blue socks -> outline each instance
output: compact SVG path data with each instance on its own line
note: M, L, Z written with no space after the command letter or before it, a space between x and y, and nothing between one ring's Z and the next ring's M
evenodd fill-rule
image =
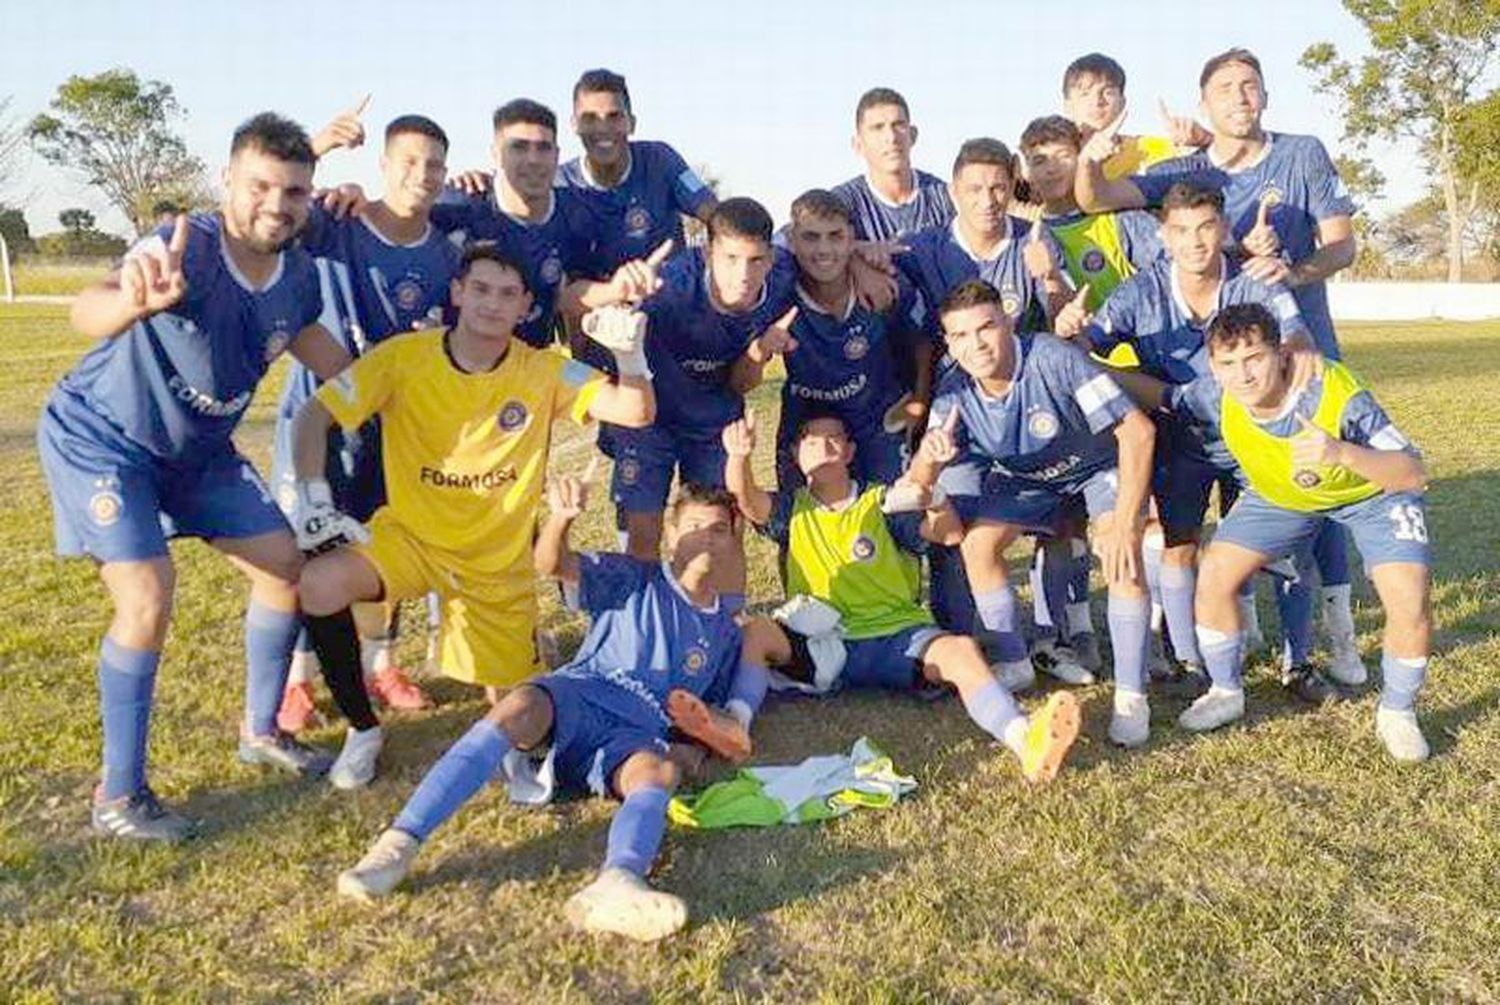
M1199 624L1196 629L1198 647L1213 685L1217 687L1232 690L1242 690L1243 655L1245 636L1243 631L1228 634Z
M625 797L610 826L604 868L621 868L644 878L658 852L666 826L669 796L666 790L658 786L643 786Z
M722 609L731 615L737 614L746 607L746 594L742 592L720 592L719 599Z
M1276 587L1275 596L1284 639L1284 656L1292 667L1309 662L1314 646L1314 594L1312 588L1313 564L1311 552L1305 550L1292 558L1298 574L1295 580L1272 574ZM1324 526L1333 524L1328 520Z
M967 713L973 721L994 738L1004 743L1006 726L1023 715L1009 691L998 680L992 680L970 696L962 696Z
M1383 682L1379 703L1381 707L1399 711L1413 711L1417 694L1424 683L1428 661L1427 657L1413 658L1401 658L1383 652L1382 657Z
M1195 631L1194 600L1196 585L1196 569L1192 566L1181 566L1163 563L1160 570L1161 596L1165 620L1174 655L1180 662L1202 665L1202 657L1198 650Z
M160 658L160 652L133 649L121 645L106 637L102 643L97 673L104 742L101 799L105 801L133 795L144 788L149 726L155 677Z
M1348 535L1344 527L1332 520L1325 520L1313 541L1313 554L1321 583L1324 588L1346 585L1351 582L1349 566Z
M1066 643L1070 636L1068 621L1068 608L1075 564L1067 540L1049 540L1043 544L1041 550L1043 554L1040 576L1044 604L1052 625L1054 633L1059 642Z
M1017 630L1016 596L1008 584L1002 588L973 595L979 618L985 629L995 633L997 654L1003 662L1015 662L1025 659L1027 655L1026 645Z
M1115 687L1119 691L1143 694L1145 690L1146 665L1149 646L1150 601L1148 596L1128 597L1110 592L1107 603L1107 617L1113 652Z
M301 629L298 613L278 611L252 601L247 608L244 621L246 660L245 704L246 709L245 726L250 736L266 736L275 732L277 713L281 702L291 655Z
M732 679L730 692L725 702L726 711L735 716L748 729L754 717L759 711L769 688L769 673L765 667L742 661Z
M493 721L481 718L439 760L427 773L394 822L392 827L423 841L494 777L511 745L508 735Z

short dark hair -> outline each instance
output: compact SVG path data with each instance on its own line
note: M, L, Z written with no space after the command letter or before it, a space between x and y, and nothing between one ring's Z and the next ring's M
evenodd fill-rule
M798 196L790 206L790 220L794 226L801 220L809 216L823 218L837 218L852 224L852 215L847 203L831 192L824 189L811 189Z
M1252 302L1228 306L1222 309L1209 324L1205 334L1205 344L1210 353L1219 348L1231 348L1239 343L1252 341L1257 334L1267 346L1279 346L1281 342L1280 325L1275 315L1263 304Z
M910 122L910 110L905 98L896 90L886 87L873 87L862 94L856 106L855 117L856 130L861 125L864 114L872 108L888 105L893 105L899 108L904 119Z
M229 157L234 158L242 149L253 148L278 160L312 166L318 161L306 132L299 124L274 112L262 112L243 122L233 133Z
M549 108L537 101L526 98L517 98L505 103L496 109L492 117L492 127L496 133L504 127L513 124L529 124L541 126L551 131L555 136L557 131L556 116Z
M796 426L794 443L799 442L806 434L808 429L814 422L826 420L836 421L841 424L847 438L852 432L848 420L829 404L814 402L805 407L801 412Z
M1051 115L1035 119L1028 124L1021 137L1019 146L1022 152L1050 143L1064 143L1076 150L1081 149L1083 142L1081 131L1073 121L1061 115Z
M987 137L968 139L961 146L953 166L952 173L955 178L964 167L973 164L986 164L1004 167L1013 178L1016 174L1014 158L1008 147L1000 140Z
M992 284L980 279L971 279L956 286L945 295L939 307L939 317L975 306L990 304L998 306L1002 304L1001 294Z
M721 237L737 237L761 240L770 243L773 232L773 221L766 209L756 200L746 197L733 197L719 202L708 220L707 227L710 240Z
M182 204L175 200L169 199L162 199L153 203L150 210L151 215L157 217L168 214L175 215L185 212L185 208Z
M483 261L492 262L498 266L515 272L521 280L523 287L530 293L531 289L526 271L517 259L503 250L498 243L491 241L475 241L465 247L460 258L454 278L459 281L466 279L474 264Z
M1112 58L1099 52L1092 52L1078 58L1068 65L1064 73L1062 86L1064 96L1082 78L1088 76L1100 77L1123 92L1126 85L1126 75L1122 66Z
M580 95L586 93L612 93L618 95L627 113L632 113L630 95L624 76L604 68L596 68L585 71L574 85L571 99L576 103Z
M449 148L449 139L444 130L432 119L419 115L410 114L396 117L385 128L384 141L388 145L395 136L405 134L418 134L428 137L440 143L446 155Z
M1251 51L1243 47L1234 47L1210 58L1204 65L1200 75L1200 91L1206 86L1209 80L1218 70L1227 65L1237 63L1249 66L1264 83L1264 76L1260 62Z
M1197 209L1211 206L1220 217L1224 215L1224 197L1221 188L1192 181L1180 181L1172 184L1162 198L1159 214L1163 221L1173 209Z
M726 511L733 522L737 522L739 515L738 503L734 495L725 488L719 488L692 481L681 482L669 508L670 519L675 523L679 517L682 509L689 505L699 505L720 508Z

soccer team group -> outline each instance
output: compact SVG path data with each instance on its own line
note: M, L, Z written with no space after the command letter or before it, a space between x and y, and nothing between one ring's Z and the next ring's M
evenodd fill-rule
M1413 709L1429 660L1429 556L1421 456L1340 358L1324 282L1354 259L1353 206L1319 140L1264 129L1265 85L1255 56L1236 48L1209 59L1200 76L1202 124L1168 115L1160 138L1123 133L1125 73L1112 58L1090 53L1064 72L1064 114L1032 120L1014 151L995 138L965 141L945 179L912 168L917 129L901 94L873 88L854 110L861 176L796 198L783 231L752 198L717 199L670 145L639 140L624 78L594 69L575 84L571 120L585 153L559 168L556 116L535 100L510 100L493 114L494 171L448 177L447 136L432 119L406 114L385 128L378 199L351 185L314 189L314 167L326 154L364 142L363 104L312 136L277 114L257 114L234 132L221 211L169 219L74 304L74 327L101 340L51 393L37 432L62 554L92 557L115 608L97 663L104 750L93 827L116 838L181 841L198 826L154 797L145 774L154 682L173 600L172 536L203 538L249 577L241 758L357 788L372 781L386 733L375 707L420 708L428 699L390 659L398 601L429 598L433 659L444 674L487 688L490 708L429 770L394 822L336 885L362 900L392 891L431 832L489 783L590 790L619 800L602 869L566 906L574 926L656 940L686 923L684 902L647 884L675 786L707 753L742 761L767 690L950 689L1033 783L1056 777L1082 724L1076 692L1058 688L1028 714L1015 699L1041 671L1071 685L1113 676L1110 740L1127 748L1150 742L1152 692L1192 697L1178 725L1208 731L1244 716L1243 663L1261 641L1252 584L1268 575L1281 617L1283 683L1313 703L1345 696L1366 680L1350 611L1350 537L1386 614L1375 735L1402 762L1429 755ZM595 475L547 477L559 420L597 424L623 550L576 553L568 542ZM272 362L291 353L269 485L230 439ZM592 622L573 658L546 672L537 651L538 574ZM785 365L772 489L759 484L751 463L762 429L744 401L775 356ZM746 610L745 527L777 542L786 602L766 616ZM312 713L311 669L319 668L349 729L337 760L293 738ZM1024 628L1004 553L1020 536L1036 537L1031 625ZM1088 600L1093 556L1106 581L1110 666L1103 666ZM1215 486L1221 514L1210 542L1200 536ZM700 220L707 239L685 243L684 218Z

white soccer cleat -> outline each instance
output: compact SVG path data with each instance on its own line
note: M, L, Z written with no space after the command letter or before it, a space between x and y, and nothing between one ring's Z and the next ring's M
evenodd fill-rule
M1376 733L1392 757L1401 762L1423 762L1430 756L1430 748L1420 728L1414 711L1390 709L1382 706L1377 708L1376 721Z
M351 727L347 730L344 746L329 772L329 781L337 789L350 790L366 786L375 778L377 759L383 745L383 728L376 726L362 732Z
M677 932L687 923L686 903L679 897L653 889L643 879L624 869L609 868L601 871L596 879L569 899L565 908L565 917L575 927L585 931L617 934L641 942L655 941Z
M1085 668L1072 648L1051 639L1041 639L1033 646L1032 658L1037 670L1070 685L1085 685L1095 683L1096 677Z
M340 874L337 880L337 890L340 895L368 902L387 895L406 877L420 847L420 842L414 836L395 829L386 829L356 866Z
M1352 633L1348 634L1330 632L1329 639L1331 660L1327 668L1327 675L1340 684L1351 686L1360 686L1368 681L1368 671L1360 655L1356 639Z
M1150 726L1150 710L1147 695L1115 689L1113 700L1113 712L1108 733L1110 741L1122 747L1133 748L1142 746L1149 740Z
M1245 712L1245 698L1243 689L1224 688L1214 685L1179 715L1178 724L1186 730L1197 732L1213 730L1243 717Z
M1032 660L1028 657L1015 661L1001 661L991 664L990 668L995 677L1008 691L1017 692L1025 690L1033 686L1036 680L1036 673Z

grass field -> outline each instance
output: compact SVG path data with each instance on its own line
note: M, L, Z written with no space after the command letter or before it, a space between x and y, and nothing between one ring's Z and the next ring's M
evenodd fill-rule
M816 827L668 836L656 882L689 900L693 922L682 936L651 948L572 935L559 908L600 861L611 807L594 800L522 812L488 791L432 839L405 891L372 909L335 899L332 882L392 817L423 771L481 710L472 692L433 681L438 709L394 721L382 778L355 796L238 765L233 748L241 685L241 587L228 565L195 542L178 546L179 603L158 687L152 776L159 793L209 822L201 840L177 849L99 843L87 831L87 801L99 758L92 665L108 608L89 567L52 559L48 504L33 445L34 418L51 384L85 348L56 306L0 309L0 556L0 1000L499 1001L1214 1001L1497 1000L1500 992L1500 526L1500 324L1348 326L1342 333L1351 361L1427 455L1432 477L1429 520L1436 551L1436 651L1421 709L1435 757L1422 767L1397 767L1372 735L1374 696L1316 712L1284 700L1264 663L1252 674L1248 721L1214 735L1194 738L1171 725L1180 705L1158 698L1152 744L1127 755L1107 744L1108 688L1085 690L1086 736L1055 786L1028 791L1011 760L970 725L958 703L863 695L771 705L757 726L758 759L771 764L844 749L861 734L874 738L921 787L901 806ZM259 461L268 454L272 394L252 409L240 442ZM1378 614L1366 589L1358 614L1367 661L1378 662ZM756 544L753 589L768 597L775 581L768 549ZM610 539L600 500L595 500L580 540L602 546ZM580 467L588 449L575 440L561 443L559 462ZM572 640L579 626L551 606L546 618ZM759 392L762 417L774 411L770 387Z
M36 261L23 259L12 268L16 296L62 296L75 294L88 285L105 277L113 266L110 260L85 260L74 263L63 261ZM0 292L3 292L3 278L0 278Z

